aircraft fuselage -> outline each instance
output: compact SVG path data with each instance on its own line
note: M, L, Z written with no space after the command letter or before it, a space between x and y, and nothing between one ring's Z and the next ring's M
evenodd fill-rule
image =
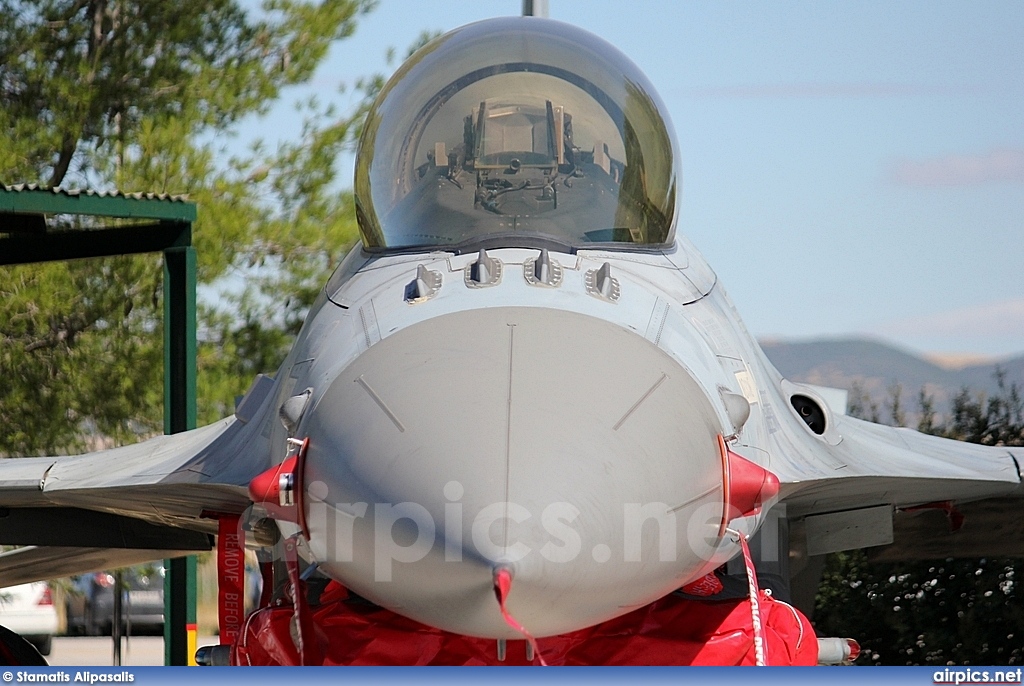
M356 248L324 289L280 375L276 407L295 395L310 393L291 438L310 439L304 474L308 556L325 572L375 603L433 626L474 636L517 637L498 614L492 591L493 570L507 566L516 579L509 609L537 636L557 634L593 624L638 608L705 574L738 553L737 539L724 531L724 523L748 534L757 529L763 514L736 519L727 512L720 435L753 462L770 467L757 401L749 420L726 405L756 389L746 335L702 257L683 241L674 251L550 253L549 284L536 279L538 250L511 248L488 251L492 283L481 286L472 271L480 255L437 252L373 257ZM281 424L271 436L272 449L286 453L287 430ZM594 284L604 264L613 283ZM415 293L417 277L430 288Z

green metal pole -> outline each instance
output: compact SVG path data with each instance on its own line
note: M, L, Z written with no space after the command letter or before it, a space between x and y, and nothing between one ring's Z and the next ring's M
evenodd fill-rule
M165 422L165 434L172 434L195 428L197 420L196 397L196 256L194 248L189 246L164 251L164 264ZM165 560L165 665L194 665L196 635L196 563L194 557Z

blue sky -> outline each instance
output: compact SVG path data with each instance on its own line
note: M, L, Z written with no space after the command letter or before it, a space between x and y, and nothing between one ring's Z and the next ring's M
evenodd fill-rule
M965 352L999 356L1024 353L1024 3L1013 1L714 2L550 0L550 16L599 34L634 60L651 79L667 106L683 151L683 209L679 230L689 235L712 265L752 332L759 337L794 339L868 334L919 352ZM362 21L353 37L337 45L311 85L290 90L284 103L264 118L247 122L242 137L297 137L300 126L289 102L315 93L345 106L349 96L336 95L338 87L370 72L389 72L384 56L389 45L402 54L422 30L445 30L487 17L520 13L520 0L384 0Z

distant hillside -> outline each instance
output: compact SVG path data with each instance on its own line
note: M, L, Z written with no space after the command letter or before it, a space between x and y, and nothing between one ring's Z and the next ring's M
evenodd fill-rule
M915 417L918 409L917 397L922 388L934 398L937 411L947 413L953 397L965 387L975 394L982 393L989 395L996 391L995 372L997 364L978 364L956 369L946 369L913 354L880 342L862 339L838 339L801 342L764 341L760 344L769 358L782 374L791 380L852 390L855 382L879 406L882 418L886 419L890 390L896 383L902 387L902 401L909 418ZM1024 390L1024 356L997 363L1006 374L1007 382L1015 382Z

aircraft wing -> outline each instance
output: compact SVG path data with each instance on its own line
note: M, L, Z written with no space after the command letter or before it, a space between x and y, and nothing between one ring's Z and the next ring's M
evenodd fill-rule
M194 554L199 551L192 550L115 549L111 548L67 547L41 547L29 546L0 554L0 588L4 588L45 579L70 576L108 569L130 566L155 560L171 558ZM210 550L209 545L202 550Z
M216 533L218 513L242 513L251 503L246 490L250 479L270 466L269 439L264 434L266 408L274 384L268 377L259 378L234 416L195 430L154 438L137 444L76 456L0 459L0 545L43 546L0 555L0 585L11 579L38 579L178 555L211 548L209 534Z
M908 429L885 426L845 416L833 417L839 440L836 446L819 440L809 453L793 442L790 459L771 462L782 483L781 497L788 519L802 522L810 555L863 547L870 548L869 554L876 559L927 559L989 555L1024 556L1024 525L1019 514L1024 505L1020 466L1024 459L1024 448L983 446L927 435Z

